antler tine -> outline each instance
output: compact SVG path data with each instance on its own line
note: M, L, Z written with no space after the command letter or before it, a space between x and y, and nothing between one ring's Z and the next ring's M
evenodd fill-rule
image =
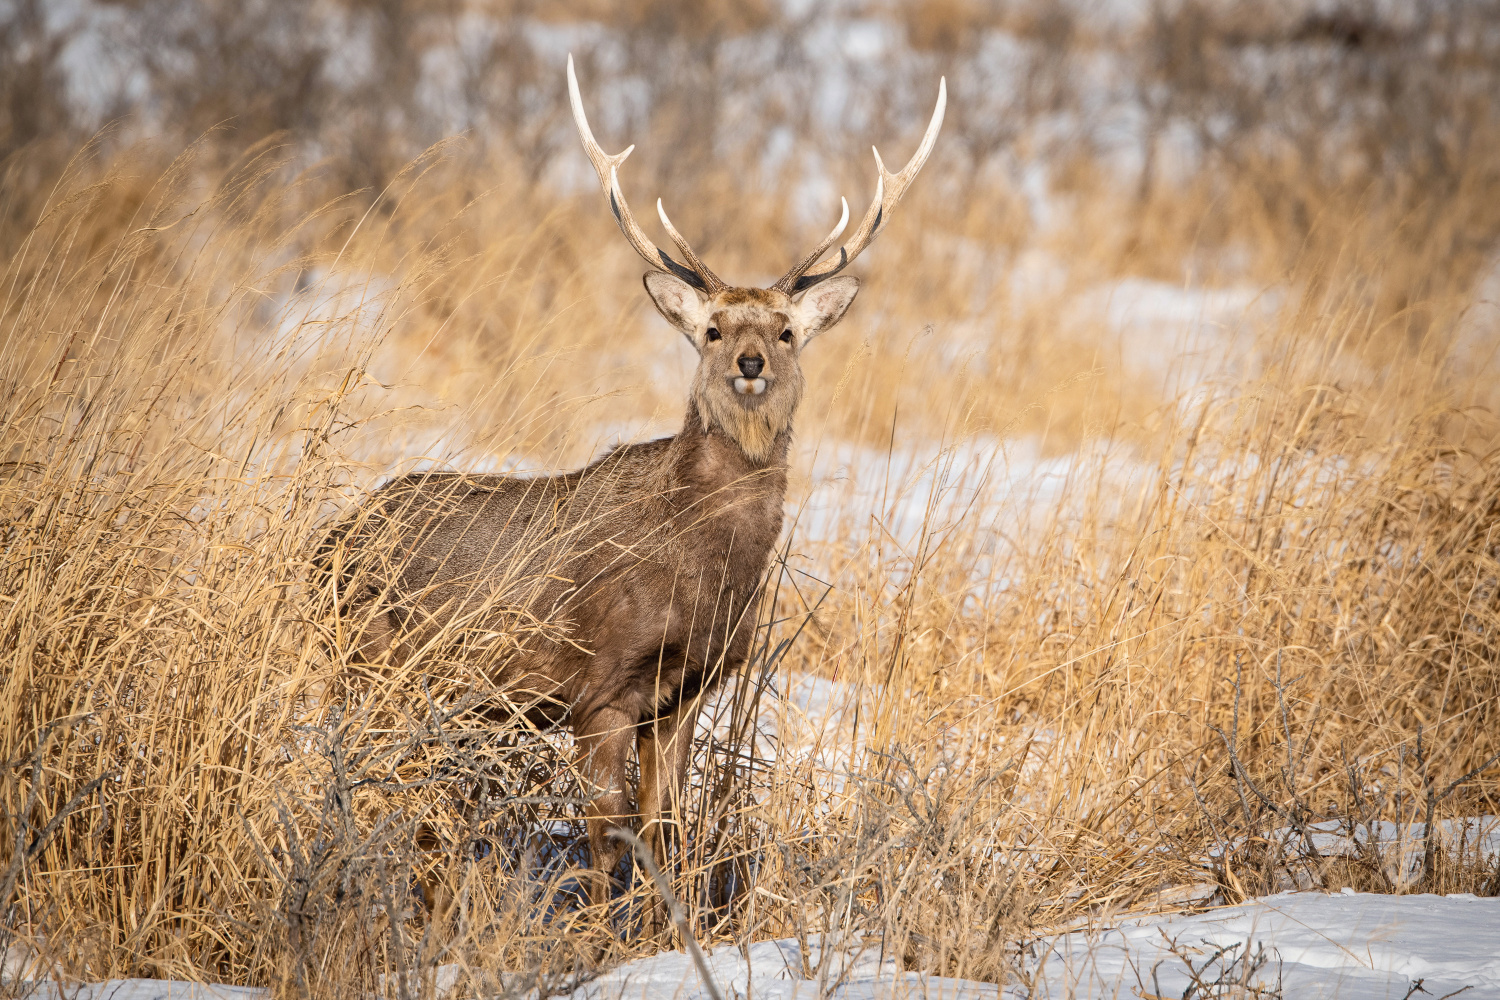
M571 54L569 54L567 72L571 108L583 147L597 174L613 215L626 239L641 258L654 268L670 273L712 293L725 288L725 284L701 263L683 238L668 224L668 232L690 263L684 265L656 246L637 224L619 186L618 169L635 147L631 145L618 154L607 154L595 140L585 114Z
M806 271L822 257L842 233L847 225L850 215L847 199L841 196L842 212L841 217L837 225L820 244L790 271L775 283L774 288L790 294L794 284Z
M703 278L709 291L714 292L727 287L698 257L684 237L677 230L668 217L663 207L662 200L658 197L657 202L658 217L669 236L695 272Z
M790 294L801 291L839 272L858 256L884 227L897 203L925 163L934 145L943 120L946 104L946 80L942 78L940 84L936 106L920 145L906 166L896 175L887 171L878 151L872 148L878 169L875 195L856 232L839 249L839 257L815 266L816 260L826 251L825 247L791 270L773 286Z

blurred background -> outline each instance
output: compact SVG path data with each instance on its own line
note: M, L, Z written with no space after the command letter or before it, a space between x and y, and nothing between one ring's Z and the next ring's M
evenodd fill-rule
M1500 225L1496 184L1500 78L1500 8L1487 0L1436 0L1414 3L1308 0L920 0L881 2L782 0L471 2L460 0L316 0L306 3L163 0L6 0L0 12L0 160L44 186L81 142L105 129L89 155L101 157L145 138L180 144L208 135L214 157L227 160L273 135L320 168L331 190L382 189L403 165L440 139L463 136L457 157L502 170L507 183L571 192L591 185L568 117L562 67L573 52L596 128L608 147L639 143L624 180L642 202L660 192L709 255L737 250L747 196L777 194L764 225L815 229L835 215L839 192L862 204L871 186L870 143L897 162L930 110L938 76L947 75L952 97L942 140L919 190L972 220L973 230L1018 235L1067 222L1069 204L1104 193L1132 221L1108 249L1149 273L1180 277L1185 245L1201 255L1234 250L1238 266L1286 263L1330 210L1374 213L1407 244L1421 243L1444 280L1467 282ZM1425 292L1417 276L1388 305L1398 308ZM1474 210L1454 221L1443 208L1469 193ZM761 262L741 279L781 273L778 260ZM6 211L25 212L26 200L11 195Z
M1018 408L981 403L991 424L1014 420L1077 440L1091 419L1135 418L1234 361L1244 371L1244 322L1349 276L1371 315L1346 345L1379 367L1425 345L1446 355L1457 326L1431 344L1438 305L1495 283L1500 194L1500 6L1488 0L1435 0L1429 3L1171 0L999 0L469 3L456 0L249 2L6 0L0 12L0 157L7 175L1 248L14 250L68 166L100 177L123 158L145 179L192 145L192 172L210 184L274 163L287 221L345 195L344 212L370 207L421 153L442 142L439 189L454 201L435 214L468 254L526 234L526 251L491 259L475 282L528 275L533 318L570 311L569 325L637 325L643 318L623 244L611 231L568 115L563 66L573 52L595 129L608 149L638 144L621 180L652 232L650 201L659 195L701 255L734 282L768 283L827 229L843 193L858 214L872 190L871 144L904 163L946 75L952 96L941 140L899 223L860 264L887 298L856 335L874 354L909 357L913 336L935 330L948 379L975 372ZM650 430L670 430L679 392L658 393L655 382L684 377L693 359L650 325L653 363L626 349L577 354L570 372L595 392L641 391ZM484 364L535 352L535 337L512 324L507 337L488 336ZM396 363L378 371L382 382L443 379ZM1062 393L1064 412L1038 394L1089 371L1088 386ZM492 301L448 327L496 322L507 307ZM558 276L586 272L601 279L557 297ZM150 185L109 199L122 214L145 202ZM1103 418L1079 415L1085 397L1105 407ZM299 289L323 272L301 267Z

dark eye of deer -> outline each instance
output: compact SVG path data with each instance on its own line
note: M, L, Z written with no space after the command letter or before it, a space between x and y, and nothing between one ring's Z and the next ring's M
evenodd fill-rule
M789 328L783 331L780 337L780 341L784 343L791 344L793 340L793 332Z
M721 333L715 328L711 327L707 329L706 334L707 340L711 342L721 340Z

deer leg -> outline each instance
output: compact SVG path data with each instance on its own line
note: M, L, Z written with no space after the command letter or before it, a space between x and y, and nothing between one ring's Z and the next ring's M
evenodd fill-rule
M428 922L440 926L446 925L455 896L449 883L447 864L448 858L439 856L446 853L444 843L431 825L424 823L418 827L415 846L424 863L418 881Z
M668 713L639 727L637 735L640 772L639 810L642 822L642 838L652 847L657 863L665 867L669 839L667 829L680 819L681 793L685 783L691 755L692 740L699 709L699 699L691 698L681 702Z
M681 837L671 837L670 829L679 827L683 805L681 796L691 755L692 739L699 707L697 698L685 700L665 715L640 725L637 731L640 783L638 806L641 817L641 836L653 853L656 864L665 872L671 843L675 839L680 845ZM669 922L664 899L648 911L647 924L648 934L664 929Z
M594 903L605 903L609 900L612 874L627 848L623 842L609 835L610 829L630 822L630 798L627 783L627 763L631 740L638 719L617 708L601 707L576 723L578 761L590 799L586 811L592 866L595 873L589 894Z

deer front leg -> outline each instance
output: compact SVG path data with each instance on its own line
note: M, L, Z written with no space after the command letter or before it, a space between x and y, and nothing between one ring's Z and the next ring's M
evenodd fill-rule
M621 709L606 706L598 709L576 723L578 754L577 760L590 800L586 809L586 821L594 875L590 887L590 898L595 903L607 903L610 897L612 875L627 847L623 842L608 835L611 828L629 823L630 799L627 783L627 763L631 740L638 719Z
M665 870L670 840L667 829L679 823L683 806L682 794L690 762L693 736L700 706L700 698L694 697L682 701L666 715L639 725L637 732L640 784L638 807L642 823L641 836L653 850L657 864Z
M655 863L666 872L670 847L673 840L680 844L683 838L671 836L671 828L677 828L682 818L683 800L682 793L691 756L692 739L699 708L698 698L686 700L664 716L642 723L637 730L640 779L638 807L641 817L641 836L653 854ZM660 932L671 923L665 900L656 900L645 912L645 929L648 936Z

